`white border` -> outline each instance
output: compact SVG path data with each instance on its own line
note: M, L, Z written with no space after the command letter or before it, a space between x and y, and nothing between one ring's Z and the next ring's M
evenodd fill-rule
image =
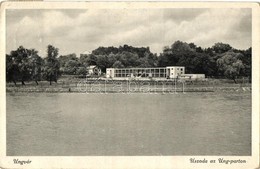
M260 54L259 50L260 46L260 39L259 4L255 3L218 3L214 2L210 3L200 2L201 3L189 2L187 3L173 2L94 2L35 2L7 2L1 3L1 43L0 50L1 54L0 61L0 99L1 103L0 110L1 129L0 136L1 140L0 144L0 167L5 168L89 168L93 169L98 168L155 168L218 168L239 169L237 168L249 169L258 168L259 164L259 86L260 82L259 77L259 58ZM253 111L252 116L252 156L73 156L26 156L22 157L6 156L6 112L5 73L5 26L5 9L71 9L94 8L98 9L105 8L113 9L118 8L252 8L252 27L253 71L252 75L253 79L252 86L252 107ZM240 159L247 160L246 164L205 164L193 164L188 161L192 157L196 157L197 159L201 159L205 158L209 160L221 158L232 160ZM33 162L29 165L19 165L12 163L15 158L22 160L30 159Z

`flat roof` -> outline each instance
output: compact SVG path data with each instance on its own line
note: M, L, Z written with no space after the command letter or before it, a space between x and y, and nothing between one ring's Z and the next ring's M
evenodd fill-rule
M172 68L177 67L175 68L183 67L185 66L168 66L166 67L156 67L142 68L135 67L133 68L106 68L109 69L161 69Z

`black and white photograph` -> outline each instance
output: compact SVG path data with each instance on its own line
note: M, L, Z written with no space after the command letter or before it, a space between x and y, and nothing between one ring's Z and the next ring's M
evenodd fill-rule
M52 7L52 3L46 5L35 2L34 6L26 7L26 3L0 7L4 20L4 53L1 52L4 68L1 67L5 105L4 121L5 143L5 156L11 159L9 163L18 167L35 167L33 157L71 157L75 156L86 157L126 157L133 158L150 156L157 157L187 157L186 163L196 168L196 163L215 163L225 168L253 164L248 158L258 159L258 144L256 154L253 147L254 141L258 141L259 134L253 121L259 119L259 59L259 51L254 44L254 12L255 8L254 4L218 6L208 3L207 7L199 3L193 6L188 3L182 5L158 3L126 3L114 2L112 6L109 2L97 3L83 3L77 7L70 6L67 2L66 7ZM111 164L110 168L117 168Z

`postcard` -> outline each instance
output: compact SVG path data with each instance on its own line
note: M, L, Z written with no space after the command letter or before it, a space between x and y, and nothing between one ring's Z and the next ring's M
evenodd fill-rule
M259 3L217 2L103 2L54 2L25 1L21 2L1 2L1 75L1 100L0 113L1 117L0 168L89 168L93 169L106 168L126 168L130 169L149 168L203 168L248 169L259 168L259 72L260 40Z

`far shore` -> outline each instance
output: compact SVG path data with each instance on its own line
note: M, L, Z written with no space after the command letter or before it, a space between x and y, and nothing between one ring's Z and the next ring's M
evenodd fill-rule
M111 81L113 80L106 81L103 79L88 79L72 77L68 76L61 77L57 83L53 82L50 86L48 81L40 81L37 86L36 83L32 81L28 82L24 85L18 83L16 87L12 82L6 83L6 92L9 93L17 92L40 93L164 93L197 92L251 92L251 83L246 82L244 79L239 79L237 84L231 80L227 79L212 79L189 81L179 81L175 83L174 81L117 81Z

